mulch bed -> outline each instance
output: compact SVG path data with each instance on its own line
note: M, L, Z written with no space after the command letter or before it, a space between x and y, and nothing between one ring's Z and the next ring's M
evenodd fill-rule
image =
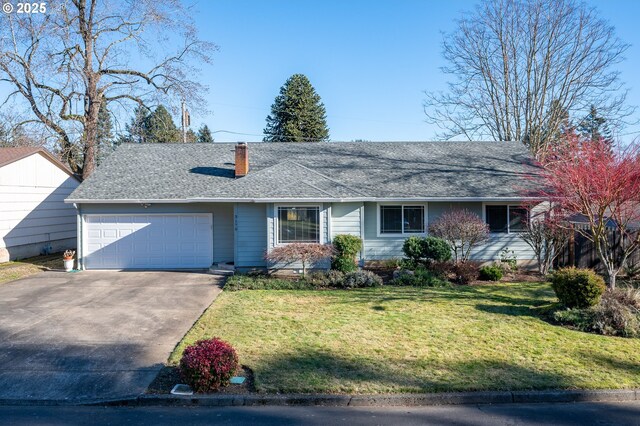
M146 390L145 394L170 394L173 387L177 384L184 383L181 378L178 367L172 366L165 366L162 369ZM242 384L231 384L226 387L220 389L216 394L246 394L255 392L253 373L251 369L243 365L238 372L236 376L245 377L245 382Z

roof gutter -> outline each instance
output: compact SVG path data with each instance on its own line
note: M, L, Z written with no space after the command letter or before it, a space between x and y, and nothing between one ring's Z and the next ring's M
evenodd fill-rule
M228 203L233 202L256 203L271 203L275 202L279 203L322 202L401 202L405 203L410 202L492 202L515 201L532 201L539 200L539 197L414 197L410 198L404 197L385 198L377 197L355 197L353 198L246 198L199 198L177 199L73 199L69 198L64 200L65 203L88 204L173 204L200 203Z

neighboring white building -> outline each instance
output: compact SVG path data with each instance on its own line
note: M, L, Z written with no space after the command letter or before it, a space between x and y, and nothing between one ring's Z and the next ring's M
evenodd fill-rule
M76 211L73 205L65 204L64 200L81 182L58 160L42 148L26 147L0 148L0 263L12 260L76 248Z

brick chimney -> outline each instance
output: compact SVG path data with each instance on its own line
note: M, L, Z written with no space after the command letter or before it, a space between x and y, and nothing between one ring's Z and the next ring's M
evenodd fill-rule
M244 142L238 142L235 148L235 178L246 176L248 174L249 170L248 145Z

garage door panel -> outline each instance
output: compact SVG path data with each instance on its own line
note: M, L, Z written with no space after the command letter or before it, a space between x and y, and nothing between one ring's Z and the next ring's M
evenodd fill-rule
M173 215L91 215L85 216L87 242L84 260L86 269L164 269L187 268L206 268L212 264L212 214L175 214Z

